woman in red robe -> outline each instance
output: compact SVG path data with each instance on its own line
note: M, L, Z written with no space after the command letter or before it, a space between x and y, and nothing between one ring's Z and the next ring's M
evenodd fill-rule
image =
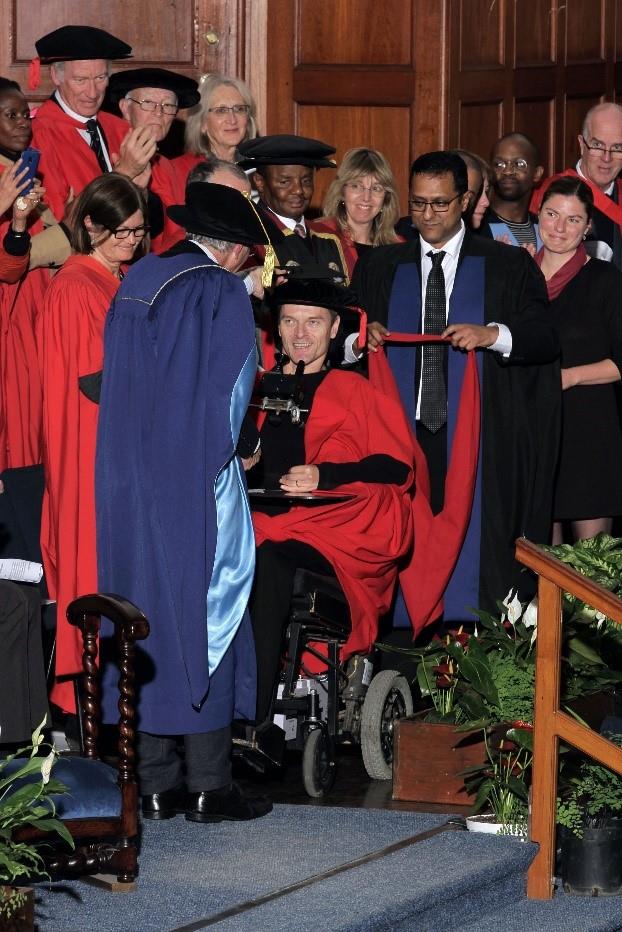
M69 244L65 234L50 212L38 204L43 190L38 186L26 197L17 197L24 186L15 182L19 172L19 156L31 139L30 113L28 104L17 83L0 77L0 187L5 195L0 198L0 240L9 235L9 248L15 256L28 255L21 274L0 275L0 470L39 463L41 459L41 388L38 368L35 335L36 322L51 275L50 267L61 264L69 254ZM6 213L16 199L11 216Z
M376 150L361 147L352 149L346 153L335 177L328 190L324 201L322 218L311 223L311 228L317 232L330 233L337 235L341 243L351 281L355 264L362 253L373 247L401 242L403 238L396 234L394 228L399 218L399 203L396 191L396 183L390 165L382 154Z
M97 590L94 488L94 468L98 407L98 379L103 366L103 330L106 314L122 277L122 266L132 260L137 248L142 252L146 245L145 206L142 192L124 176L112 173L95 178L82 192L75 205L72 244L74 251L47 290L38 333L43 390L43 412L44 462L46 481L42 512L41 546L49 594L57 603L56 682L50 699L66 711L74 709L73 678L81 669L81 649L78 631L66 622L66 607L76 596Z

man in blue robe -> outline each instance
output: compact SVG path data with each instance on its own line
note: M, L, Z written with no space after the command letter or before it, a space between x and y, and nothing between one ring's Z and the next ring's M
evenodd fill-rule
M246 261L250 245L268 241L249 198L230 187L199 182L188 185L185 204L169 207L170 217L187 231L187 237L161 256L149 255L129 270L107 316L96 469L99 586L102 590L122 593L145 611L151 631L137 662L138 772L144 817L163 820L183 811L190 821L209 822L260 817L272 808L268 799L246 799L231 778L231 719L252 716L255 706L255 654L247 607L254 571L255 548L244 474L235 449L257 370L253 315L244 282L233 273ZM185 782L177 744L181 735L185 746ZM102 633L102 664L105 668L110 636Z
M409 201L412 221L419 234L412 242L370 250L357 264L352 282L369 317L368 346L375 350L389 333L434 333L450 339L451 348L439 347L433 359L407 345L390 346L387 354L402 400L429 465L432 513L439 514L445 509L446 478L456 424L466 356L454 350L476 350L481 388L481 436L478 465L464 539L454 555L453 572L444 582L444 618L449 621L473 620L472 607L496 611L496 602L527 579L514 559L514 539L523 535L538 543L550 540L553 481L558 448L561 387L558 363L559 343L549 316L544 281L528 253L475 235L465 228L462 216L470 204L465 161L451 152L435 152L422 155L413 163ZM410 618L416 634L434 615ZM396 611L395 625L409 625L403 604ZM432 316L439 318L435 329L428 326ZM431 582L419 579L417 584L421 589Z

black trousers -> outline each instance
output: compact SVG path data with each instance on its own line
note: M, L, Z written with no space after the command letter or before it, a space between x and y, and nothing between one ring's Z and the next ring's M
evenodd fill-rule
M41 614L40 597L36 587L0 579L0 743L21 743L28 742L33 731L49 713L42 646Z
M179 745L182 740L185 752L185 780L188 790L193 793L219 789L230 785L232 781L231 770L231 727L227 726L210 732L180 736L163 736L137 731L137 771L140 793L145 796L163 792L180 786L184 781L184 768Z
M281 542L265 541L257 550L255 581L250 603L250 609L257 659L257 722L263 722L269 713L278 675L283 633L288 621L296 568L302 568L326 575L335 575L331 564L313 547L298 541L288 540Z

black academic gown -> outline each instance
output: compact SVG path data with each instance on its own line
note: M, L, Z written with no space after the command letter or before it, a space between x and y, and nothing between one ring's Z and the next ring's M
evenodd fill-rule
M541 543L550 541L553 481L559 446L561 400L558 339L550 316L543 277L526 251L481 238L466 230L456 277L458 283L465 256L484 257L484 321L503 323L511 329L513 345L511 356L506 360L498 352L482 351L482 430L480 452L482 479L479 608L496 611L496 601L505 597L510 587L519 587L526 597L530 587L524 585L525 578L514 558L514 542L519 535ZM414 263L420 280L420 246L418 238L408 243L377 248L361 258L354 271L353 285L370 320L386 324L396 268L405 263ZM413 319L412 332L420 332L421 322Z
M260 202L257 208L275 251L277 258L277 266L281 268L304 267L319 265L324 269L328 268L347 283L349 280L346 262L339 238L331 233L312 230L307 226L307 236L304 238L279 224L277 217Z

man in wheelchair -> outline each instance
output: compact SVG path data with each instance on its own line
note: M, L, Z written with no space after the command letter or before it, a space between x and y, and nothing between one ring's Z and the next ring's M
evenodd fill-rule
M329 356L344 312L352 316L356 298L350 290L327 281L297 279L278 287L272 300L283 352L276 369L262 377L260 425L261 459L248 475L257 549L256 574L250 606L258 666L256 738L268 732L270 714L278 680L282 637L287 624L296 571L300 568L334 578L348 602L352 629L341 651L341 660L356 653L369 653L376 637L379 617L389 609L400 562L412 546L411 506L412 450L409 430L400 405L378 391L359 373L330 365Z

